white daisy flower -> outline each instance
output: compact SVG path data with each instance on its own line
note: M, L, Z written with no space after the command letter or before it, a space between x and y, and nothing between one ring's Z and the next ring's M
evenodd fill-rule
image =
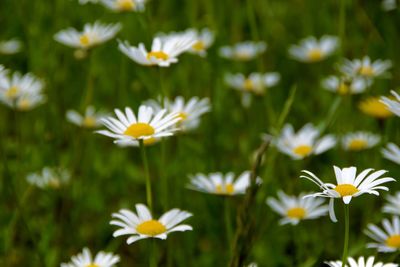
M360 132L349 133L345 135L342 137L342 141L343 149L350 151L359 151L371 148L375 146L379 143L381 139L379 135L374 134L366 132L358 131Z
M40 172L28 174L26 178L27 182L33 185L43 189L48 188L57 189L61 187L63 185L68 183L71 177L71 175L69 171L65 169L61 168L54 168L44 167Z
M13 105L11 103L9 106L17 110L22 111L29 111L35 108L40 105L44 104L46 102L47 98L46 96L40 93L26 93L21 95L21 96L17 98Z
M386 105L381 101L381 97L372 96L365 99L359 102L358 106L361 111L365 114L372 117L379 119L385 119L390 117L394 115Z
M249 92L260 95L265 93L266 89L276 85L280 80L280 74L276 72L272 72L268 73L252 73L247 77L241 73L233 74L226 74L225 79L226 84L236 90L244 92Z
M80 113L74 110L68 110L66 114L66 117L68 121L78 126L85 128L96 128L100 126L101 124L100 119L106 115L105 113L100 112L96 112L95 108L92 106L87 106L86 110L84 115L78 114Z
M296 134L292 125L288 124L284 126L280 135L274 142L278 150L295 160L299 160L312 155L317 155L323 153L328 150L332 148L336 145L336 138L332 135L327 135L320 138L320 131L315 127L311 123L304 125Z
M397 252L400 248L400 220L398 216L393 216L391 223L389 219L384 219L382 222L383 229L380 228L373 224L368 224L367 228L364 233L377 243L368 243L367 246L369 248L376 248L378 252L385 252L383 253L392 252Z
M385 158L394 162L398 164L400 164L400 149L397 145L393 143L389 143L388 145L387 143L387 147L382 149L381 152L384 158Z
M9 39L11 40L1 41L0 42L0 54L4 54L8 55L15 54L20 52L22 48L22 43L20 40L16 39Z
M390 263L375 262L375 258L372 256L367 258L367 260L364 259L364 257L359 257L358 260L355 259L351 257L348 258L347 261L346 267L398 267L398 264ZM328 265L328 266L333 267L341 267L343 266L342 261L330 261L324 263Z
M329 209L327 205L323 205L325 201L321 199L309 198L304 198L305 194L303 193L298 196L290 196L286 194L282 191L278 191L278 199L271 197L267 198L267 203L272 209L283 217L280 221L280 225L289 224L296 225L302 220L310 219L314 219L318 218L327 214Z
M335 52L339 44L338 37L325 35L319 40L312 36L306 38L300 41L300 45L294 45L290 46L289 51L290 56L299 61L309 63L318 62L323 60Z
M400 116L400 95L395 92L396 91L391 91L391 92L396 99L392 99L387 97L382 97L381 100L389 109L390 111L398 116Z
M196 41L187 52L195 54L202 56L203 57L207 55L207 50L213 43L215 38L214 33L207 28L204 28L200 31L196 29L188 29L185 34L192 35L193 37Z
M383 0L381 4L381 6L384 11L388 11L395 10L397 8L397 4L396 0Z
M181 120L179 121L177 126L183 130L190 130L194 129L198 127L200 123L200 117L204 114L210 111L211 108L209 99L207 98L200 99L197 97L192 97L187 101L181 96L177 96L174 100L170 100L165 97L163 105L159 102L154 100L149 100L145 102L145 103L153 108L157 112L163 109L163 106L169 112L173 113L177 113Z
M142 104L139 108L137 117L130 108L126 107L125 110L125 115L120 109L115 109L116 118L110 117L104 117L100 119L101 123L110 130L105 130L97 131L97 133L116 139L114 142L119 144L121 142L125 144L130 142L134 144L141 140L155 139L168 136L172 136L177 129L171 127L181 120L178 113L167 113L166 108L155 113L151 107Z
M225 174L218 172L207 174L198 173L194 175L189 175L190 183L187 187L190 189L206 193L229 196L234 195L245 194L246 190L250 185L250 181L251 171L245 171L236 178L234 173L230 172ZM257 183L261 184L262 181L260 177L257 177Z
M334 210L334 198L341 198L345 204L349 204L352 198L366 193L370 194L379 195L378 190L388 191L388 188L381 185L388 182L395 181L395 179L390 177L380 177L388 171L382 170L371 172L374 169L366 169L356 176L357 167L350 167L341 169L335 166L334 169L337 185L330 183L323 183L316 175L309 171L303 170L306 175L299 176L301 178L305 178L313 182L319 186L322 192L311 194L304 197L323 197L330 198L329 209L331 220L335 222L337 221Z
M193 230L191 226L183 224L177 225L193 215L191 213L177 209L173 209L165 213L157 220L154 220L148 208L142 204L136 204L136 213L126 209L122 209L117 213L113 213L112 217L116 219L110 222L111 225L115 225L122 228L113 233L114 237L125 235L131 236L127 240L127 244L131 244L139 240L147 238L151 238L166 239L169 233L178 231L180 232Z
M103 5L109 9L116 12L128 12L132 11L141 12L145 10L145 4L148 0L100 0Z
M327 90L342 95L355 94L359 94L365 91L368 86L370 86L371 82L371 81L362 78L356 77L351 79L343 77L333 76L333 75L324 79L321 83L322 87Z
M258 267L258 264L253 262L254 263L250 263L249 265L246 266L249 267Z
M58 42L73 48L84 49L88 49L105 42L115 37L115 36L120 30L122 26L119 23L115 24L104 24L100 22L96 21L97 22L85 24L83 30L81 32L73 28L62 30L55 34L54 39Z
M264 42L259 42L245 41L247 42L238 43L232 46L224 46L219 49L219 55L224 58L241 61L247 61L253 59L267 50L267 44Z
M185 35L177 35L172 38L164 38L156 37L153 41L151 51L147 51L143 43L141 43L136 47L132 46L127 42L120 42L118 47L121 52L137 63L142 65L151 66L157 65L161 67L169 67L173 63L177 63L179 55L189 50L196 42L193 36Z
M399 191L394 194L396 195L390 195L386 197L387 203L384 205L383 210L384 213L388 213L394 215L400 215L400 191Z
M373 62L371 60L367 55L362 59L355 59L351 61L346 58L342 66L340 66L340 71L344 74L352 77L355 76L360 76L366 78L373 78L378 77L386 73L386 72L392 65L391 60L381 60L379 59Z
M98 252L94 258L93 258L91 253L89 249L88 248L84 248L82 252L75 256L71 256L71 262L69 263L63 263L62 262L61 267L111 267L116 266L116 265L120 260L119 256L112 253L103 252L103 251Z

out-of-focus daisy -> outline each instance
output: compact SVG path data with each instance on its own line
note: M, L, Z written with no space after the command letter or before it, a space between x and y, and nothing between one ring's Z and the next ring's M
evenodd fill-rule
M174 100L170 100L167 98L164 99L163 104L160 104L160 102L154 100L150 100L145 103L150 106L157 112L165 108L169 112L173 113L177 113L181 120L178 123L177 127L179 127L183 130L191 130L197 128L200 123L200 117L211 110L210 103L208 98L199 99L198 97L192 97L187 101L181 96L177 96Z
M360 132L349 133L343 136L342 141L343 148L346 150L353 151L359 151L371 148L378 144L379 143L381 139L379 135L374 134L366 132Z
M245 171L236 178L234 173L230 172L225 174L219 172L207 174L198 173L194 175L189 175L190 183L187 188L194 190L206 193L229 196L241 194L245 194L246 189L250 186L250 171ZM257 183L261 183L261 178L257 177Z
M148 0L100 0L102 4L111 10L118 12L128 12L132 11L141 12L145 10L145 4Z
M391 99L387 97L382 97L381 100L388 108L389 110L398 116L400 116L400 95L395 92L396 91L391 91L391 92L396 99Z
M89 3L97 3L101 0L79 0L79 3L82 5Z
M278 199L271 197L267 198L267 203L275 212L279 213L283 217L280 221L280 225L289 224L296 225L302 220L310 219L314 219L318 218L327 214L329 209L327 205L323 205L324 201L323 199L308 198L304 198L305 194L303 193L298 196L290 196L286 194L282 191L278 191Z
M96 128L100 126L101 124L100 119L105 116L105 114L101 112L96 112L95 108L92 106L87 106L86 110L84 115L78 114L80 113L74 110L68 110L66 114L67 120L72 123L78 126L86 128Z
M258 264L253 262L254 263L250 263L249 265L246 266L249 267L258 267Z
M162 38L158 37L154 38L151 49L151 51L147 51L143 43L139 43L138 47L132 46L127 42L120 42L118 47L121 52L137 63L142 65L151 66L157 65L161 67L169 67L173 63L177 63L179 55L189 50L196 42L193 36L185 35L180 34L170 38Z
M126 144L130 142L136 144L138 140L150 140L173 135L177 129L171 127L181 120L179 113L167 113L166 108L155 113L152 108L145 105L140 105L137 117L130 108L126 107L125 110L125 115L120 109L115 109L116 118L110 117L104 117L100 119L101 123L110 130L105 130L97 131L97 133L117 139L113 142L117 143L122 142Z
M191 225L180 224L182 221L192 216L191 213L177 209L173 209L165 213L157 220L153 218L147 206L140 204L136 204L136 213L126 209L122 209L117 213L113 213L111 217L116 218L110 222L111 225L115 225L122 228L113 233L114 237L125 235L131 236L127 240L127 244L130 244L139 240L147 238L151 238L166 239L169 233L178 231L180 232L192 230Z
M94 258L93 258L91 253L89 249L84 247L83 252L71 257L71 262L69 263L63 263L62 262L61 267L112 267L116 265L120 260L119 256L112 253L103 252L103 251L98 252Z
M0 54L4 54L9 55L18 53L21 51L22 45L21 41L17 39L10 39L12 40L0 41Z
M324 79L321 84L323 88L329 91L337 93L341 95L356 94L358 94L364 92L366 88L370 85L371 82L365 79L359 78L357 77L353 78L349 78L334 76L333 75Z
M260 94L258 95L264 94L266 89L275 85L279 82L280 78L280 74L275 72L269 73L252 73L247 77L241 73L233 74L227 74L225 77L225 81L228 85L234 89L244 92L250 92L256 94Z
M14 103L8 102L9 106L17 110L22 111L29 111L46 102L46 96L40 93L26 93L19 96Z
M390 195L386 197L387 203L384 205L383 210L384 213L388 213L394 215L400 215L400 191L399 191L394 194L396 195Z
M344 64L340 67L340 71L344 74L350 76L360 76L366 78L373 78L378 77L384 74L392 65L391 60L381 60L379 59L373 62L371 60L367 55L362 59L356 59L352 60L345 59Z
M398 216L393 216L392 221L388 219L384 219L382 222L383 229L380 228L373 224L368 224L367 228L364 233L377 243L368 243L367 246L369 248L376 248L380 252L385 252L383 253L392 252L397 252L400 248L400 221Z
M334 36L330 36L326 35L319 40L312 36L306 38L300 41L300 45L292 45L289 49L289 54L296 60L308 63L318 62L323 60L329 56L334 53L337 48L339 43L338 38Z
M388 171L385 170L373 171L373 169L367 169L356 175L357 167L350 167L341 169L335 166L333 166L337 183L338 184L326 183L322 182L316 175L309 171L303 170L306 175L299 176L305 178L313 182L321 188L322 192L311 194L304 197L325 197L330 198L329 209L331 220L335 222L337 221L334 210L334 198L341 198L345 204L349 204L352 198L366 193L370 194L379 195L378 190L388 191L388 188L381 185L388 182L395 181L395 179L390 177L380 177Z
M381 4L383 10L388 11L395 10L397 8L397 4L396 0L383 0Z
M336 145L336 138L332 135L327 135L320 138L320 131L311 124L307 124L302 127L296 134L292 125L286 124L283 128L281 134L274 142L278 150L285 154L289 155L293 159L298 160L302 159L311 155L317 155L322 153L330 149Z
M215 38L214 33L207 28L203 28L202 30L190 29L186 30L186 34L192 35L193 37L196 41L191 47L188 51L190 53L197 54L203 57L207 55L207 50L213 43Z
M241 61L247 61L253 59L267 50L267 46L265 42L259 42L245 41L247 42L238 43L232 46L224 46L219 49L219 55L222 57L229 59Z
M93 23L89 23L84 25L83 31L79 31L73 28L69 28L61 31L55 34L54 39L58 42L73 48L84 49L88 49L105 42L115 37L115 35L119 32L121 28L121 24L104 24L97 21Z
M385 104L381 102L380 97L368 97L360 102L358 106L361 111L367 115L373 117L380 119L384 119L393 116L393 114L390 110Z
M387 147L382 149L381 152L383 156L383 157L396 163L400 165L400 149L397 145L393 143L389 143L388 145L387 143Z
M350 266L351 267L398 267L398 264L393 263L389 263L375 262L375 258L371 256L367 258L367 260L364 259L364 257L359 257L358 260L355 259L351 257L348 258L347 261L346 267ZM328 266L333 267L341 267L343 266L342 261L337 260L339 261L333 261L325 262Z
M27 175L26 180L31 184L43 189L48 188L57 189L61 187L63 185L68 183L70 179L71 175L69 171L65 169L61 168L56 168L44 167L40 172L34 173Z

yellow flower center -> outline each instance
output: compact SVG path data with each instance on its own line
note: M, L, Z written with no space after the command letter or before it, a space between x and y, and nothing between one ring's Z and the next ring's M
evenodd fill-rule
M86 116L83 121L82 123L84 127L91 128L95 127L96 125L96 118L91 116Z
M287 211L287 215L289 218L296 219L302 219L304 218L306 214L306 210L304 208L298 207L294 207L296 208L292 208Z
M136 231L141 234L151 236L155 236L166 232L167 230L165 226L158 221L156 220L148 220L150 221L146 221L140 224L136 227Z
M366 76L370 77L374 75L374 70L371 66L367 65L368 66L361 66L358 71L360 75Z
M90 38L88 34L83 34L79 37L79 41L82 46L86 46L90 45Z
M248 91L250 91L254 88L254 84L252 80L250 79L245 79L244 83L243 84L243 88Z
M368 144L366 140L362 139L353 139L355 140L351 140L348 145L348 149L351 150L357 151L360 150L367 148Z
M145 144L143 145L151 145L155 143L156 143L157 139L153 137L147 139L144 139L143 143Z
M393 115L393 114L387 107L384 103L380 102L380 98L376 97L371 97L361 102L359 105L360 110L364 113L370 116L382 119L387 118Z
M152 51L147 54L147 59L151 59L152 57L156 58L160 60L166 60L170 57L167 54L162 51Z
M224 185L217 185L215 191L216 189L216 193L219 194L226 195L230 195L234 193L234 186L230 183L228 183Z
M336 186L334 190L339 193L341 197L350 196L351 196L359 191L354 185L350 184L340 184Z
M303 156L308 156L312 151L312 147L307 145L300 145L293 149L293 152L297 155L301 156L305 157Z
M251 58L251 57L250 53L243 51L239 51L241 52L236 52L235 56L234 57L239 60L247 60Z
M19 88L16 86L12 86L6 91L6 95L8 98L12 98L12 99L16 98L19 92Z
M51 188L55 188L55 189L59 188L61 184L60 185L60 181L56 178L52 178L54 179L50 179L49 184L49 185Z
M309 60L313 62L321 60L323 58L323 54L322 50L318 48L313 48L315 49L311 49L308 53L308 55L307 55Z
M400 235L393 235L388 238L387 237L386 244L388 246L394 248L400 248Z
M136 123L131 125L125 130L126 131L122 134L130 136L134 138L137 138L145 136L149 136L153 134L154 134L155 131L153 127L150 125L146 123Z
M204 51L205 49L205 45L203 41L197 41L192 47L192 49L199 52L200 51Z
M345 82L341 82L337 89L338 93L342 95L344 95L348 94L350 90L350 86L346 83Z
M188 114L184 112L180 112L179 111L178 118L180 118L180 122L181 122L187 119L188 115Z
M91 263L85 266L86 267L100 267L100 266L94 263Z
M125 11L129 11L134 9L135 5L134 1L130 0L117 0L117 3L116 3L119 10Z
M31 102L27 99L23 99L19 101L18 104L18 108L21 110L28 110L31 106Z

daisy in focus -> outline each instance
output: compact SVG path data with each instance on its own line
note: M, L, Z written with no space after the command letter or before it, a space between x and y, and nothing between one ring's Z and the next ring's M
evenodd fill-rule
M379 135L374 134L366 132L360 132L349 133L343 136L342 140L342 144L344 149L350 151L360 151L371 148L375 146L379 143L381 139Z
M196 39L192 36L180 34L170 38L162 38L158 37L154 38L150 51L147 51L143 43L141 43L136 47L131 45L127 42L120 42L118 47L121 52L140 65L151 66L169 67L172 64L178 62L178 56L187 51L196 43Z
M218 172L207 174L198 173L194 175L189 175L190 183L187 187L190 189L201 192L206 193L219 195L230 196L234 195L245 194L246 190L250 185L250 179L251 171L245 171L237 177L231 172L225 174ZM259 185L262 181L260 177L257 177L257 182Z
M164 99L163 104L157 101L153 100L146 101L146 104L153 108L157 113L164 108L169 112L173 113L177 113L180 119L177 126L183 131L193 130L199 126L200 122L200 117L206 113L210 111L211 108L209 99L207 98L200 99L197 97L193 97L186 101L182 96L177 96L174 100L170 100L167 98Z
M396 99L391 99L387 97L382 97L381 99L382 103L384 103L390 111L400 117L400 95L395 92L396 91L391 91L391 92Z
M332 135L327 135L320 138L320 131L315 127L311 124L307 124L302 127L296 134L292 125L287 124L283 127L281 135L277 137L274 143L279 151L291 157L292 159L297 160L303 159L311 155L318 155L323 153L332 148L336 145L336 138Z
M136 204L136 213L126 209L122 209L117 213L113 213L112 216L115 219L110 222L110 224L122 228L113 232L113 236L116 237L124 235L128 235L127 244L131 244L142 239L151 238L166 239L168 234L175 232L181 232L193 230L193 229L190 225L180 224L180 223L193 215L191 213L177 209L173 209L165 213L157 220L154 220L147 206L140 204Z
M299 61L308 63L312 63L321 61L333 54L338 47L339 43L338 38L334 36L330 36L326 35L319 40L312 36L306 38L300 41L299 45L293 45L289 48L289 52L290 56Z
M96 21L95 23L89 23L84 25L83 31L79 31L73 28L70 28L60 31L54 35L54 39L58 42L67 46L74 48L86 50L98 45L106 42L115 37L115 35L119 32L121 28L121 24L106 24Z
M112 253L109 253L101 251L96 254L94 258L93 258L91 253L89 249L88 248L84 248L82 252L76 255L71 257L71 262L69 263L63 263L62 262L61 267L111 267L116 266L116 265L120 260L119 256Z
M143 12L145 9L145 5L147 1L148 0L100 0L103 5L107 8L113 11L118 12L134 12L132 11L139 12Z
M64 185L68 183L71 177L71 175L69 171L65 169L61 168L54 168L44 167L41 171L37 173L33 173L29 174L26 178L27 182L42 189L46 189L49 188L53 189L57 189Z
M366 78L375 78L384 75L388 69L392 66L391 60L382 60L378 59L378 60L372 62L368 56L363 57L365 58L352 60L345 59L344 63L340 67L340 71L344 74L350 76L350 77L359 76Z
M358 108L365 114L372 117L379 119L385 119L390 117L394 115L393 114L387 106L383 103L382 102L380 97L369 97L359 102Z
M219 55L224 58L229 59L240 61L247 61L251 60L255 58L267 50L267 46L265 42L259 42L245 41L247 42L238 43L232 46L224 46L219 49Z
M400 165L400 149L397 145L393 143L389 143L386 147L381 150L381 152L384 158L385 158Z
M11 40L1 41L0 42L0 54L10 55L15 54L20 52L22 48L22 43L20 40L16 39L9 39Z
M377 243L368 243L367 246L369 248L376 248L378 252L382 252L386 253L399 251L400 247L400 220L398 216L393 216L392 221L388 219L384 219L382 222L383 230L377 226L373 224L368 224L366 231L365 229L365 234Z
M400 191L399 191L394 194L396 195L389 195L386 197L387 203L384 205L383 210L384 213L388 213L394 215L400 215Z
M278 191L278 199L271 197L267 198L267 203L272 209L283 217L280 221L280 225L289 224L296 225L302 220L310 219L314 219L318 218L327 214L329 209L327 205L323 205L325 200L321 199L309 198L304 198L305 194L303 193L298 196L290 196L286 194L282 191Z
M96 112L95 108L92 106L88 106L85 111L84 115L79 114L77 111L73 110L68 110L66 114L66 117L68 121L80 127L86 128L90 129L99 127L101 125L100 118L105 117L105 113L100 112Z
M100 122L110 130L103 130L97 131L97 133L116 139L114 142L118 144L119 143L136 145L139 140L146 142L146 140L151 141L163 137L172 136L177 129L171 127L181 120L179 113L168 113L166 109L161 110L157 112L154 112L153 108L145 105L140 105L137 115L128 107L125 108L125 113L118 109L115 109L116 118L112 117L104 117L100 119Z
M359 257L358 260L351 257L350 256L347 260L347 264L344 266L355 267L398 267L398 264L393 263L389 263L375 262L375 258L371 256L372 257L368 257L365 261L364 257ZM328 266L333 267L342 267L342 261L328 261L330 262L325 262Z
M336 93L340 95L359 94L365 91L368 86L369 86L371 82L367 80L360 78L353 78L351 79L343 77L333 76L333 75L324 79L321 83L322 87L327 90Z
M269 73L252 73L247 77L241 73L233 74L226 74L225 79L226 84L234 89L247 93L253 93L259 95L264 94L267 88L274 86L280 81L280 74L275 72Z
M329 211L330 217L333 222L337 221L334 210L334 198L341 198L345 204L349 204L352 198L368 193L379 196L378 190L388 191L388 188L381 185L388 182L395 181L395 179L391 177L380 177L388 172L385 170L374 171L373 169L366 169L357 175L356 176L357 168L355 167L350 167L341 169L333 165L337 184L327 183L322 182L316 175L309 171L305 170L301 171L306 174L299 177L304 178L309 180L319 186L322 192L314 193L304 197L319 197L330 198L329 207Z

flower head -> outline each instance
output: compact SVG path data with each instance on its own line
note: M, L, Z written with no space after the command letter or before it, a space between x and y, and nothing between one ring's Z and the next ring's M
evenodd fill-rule
M124 235L128 235L127 244L130 244L141 239L150 238L166 239L168 234L172 232L180 231L180 232L192 230L192 226L183 224L177 225L184 220L192 216L192 214L188 212L177 209L173 209L165 213L158 220L154 220L148 208L142 204L136 204L136 213L122 208L118 213L113 213L111 217L116 218L110 222L111 225L115 225L122 228L114 232L113 236L116 237Z
M57 189L61 187L63 185L69 182L71 175L69 171L65 169L61 168L54 168L44 167L40 172L36 173L32 173L27 176L26 179L29 183L43 189L48 188Z
M202 56L203 57L207 55L207 50L213 43L215 38L214 33L207 28L203 28L202 30L192 29L188 29L185 33L192 36L196 41L187 52L195 54Z
M337 37L325 35L319 40L312 36L306 38L300 41L300 45L292 45L289 49L289 54L296 60L308 63L318 62L323 60L332 54L337 49L339 42Z
M334 76L329 76L322 81L322 87L327 90L341 95L358 94L364 92L366 88L372 83L368 80L357 77L355 78L350 78Z
M116 12L130 12L134 11L137 12L141 12L145 10L145 5L147 1L148 0L100 0L103 5L109 9Z
M374 134L360 131L360 132L349 133L344 136L343 135L342 142L343 147L345 150L354 151L359 151L371 148L378 144L379 143L381 139L379 135Z
M368 224L366 231L365 229L365 234L375 241L377 243L368 243L367 246L369 248L376 248L380 252L394 252L400 250L400 220L398 216L393 216L392 221L388 219L384 219L382 222L383 229L380 228L373 224Z
M252 73L247 77L241 73L235 74L227 74L225 77L225 81L228 85L234 89L239 91L252 93L260 95L264 94L267 88L274 86L279 82L280 78L280 74L275 72L269 73Z
M383 155L386 159L390 160L400 165L400 149L397 145L393 143L389 143L385 149L384 147L381 151Z
M391 92L396 99L392 99L385 97L383 97L381 98L382 104L383 102L392 113L396 114L396 116L400 116L400 95L395 92L396 91L391 91Z
M390 195L386 197L387 203L384 205L383 210L384 213L388 213L394 215L400 215L400 191L399 191L394 194L396 195Z
M238 43L233 46L224 46L219 49L219 55L224 58L240 61L248 61L253 59L267 50L267 46L265 42L256 42L248 41L246 42Z
M371 256L372 257L368 257L365 261L364 257L359 257L358 260L351 257L350 256L347 260L348 264L344 265L347 267L349 266L352 267L398 267L398 264L393 263L389 263L375 262L375 258ZM328 266L333 267L342 267L342 261L328 261L330 262L325 262Z
M98 252L94 258L93 258L91 253L89 249L88 248L84 248L82 252L75 256L71 257L71 262L69 263L63 263L62 262L61 267L111 267L116 266L114 265L120 261L120 260L119 256L112 253L107 253L102 251Z
M85 128L96 128L100 126L101 124L100 119L105 116L105 114L101 112L96 112L95 108L92 106L87 106L86 110L84 115L79 114L77 111L73 110L68 110L66 114L67 120L72 123L78 126Z
M22 48L22 43L20 40L16 39L9 39L11 40L1 41L0 42L0 54L10 55L15 54L20 52Z
M315 219L322 216L326 215L328 212L328 206L323 204L324 200L320 199L308 198L304 198L305 194L303 193L298 196L290 196L286 194L282 191L278 191L278 199L271 197L267 198L267 203L274 211L278 213L283 217L280 221L281 225L289 223L293 225L297 225L301 220L310 219Z
M393 116L393 114L387 106L382 102L380 97L368 97L360 102L358 106L361 111L366 115L380 119L384 119Z
M381 60L379 59L373 62L371 60L367 55L362 59L357 59L351 61L346 58L342 66L340 66L340 71L344 74L350 76L350 77L359 76L366 78L373 78L378 77L386 73L386 72L392 65L391 60Z

